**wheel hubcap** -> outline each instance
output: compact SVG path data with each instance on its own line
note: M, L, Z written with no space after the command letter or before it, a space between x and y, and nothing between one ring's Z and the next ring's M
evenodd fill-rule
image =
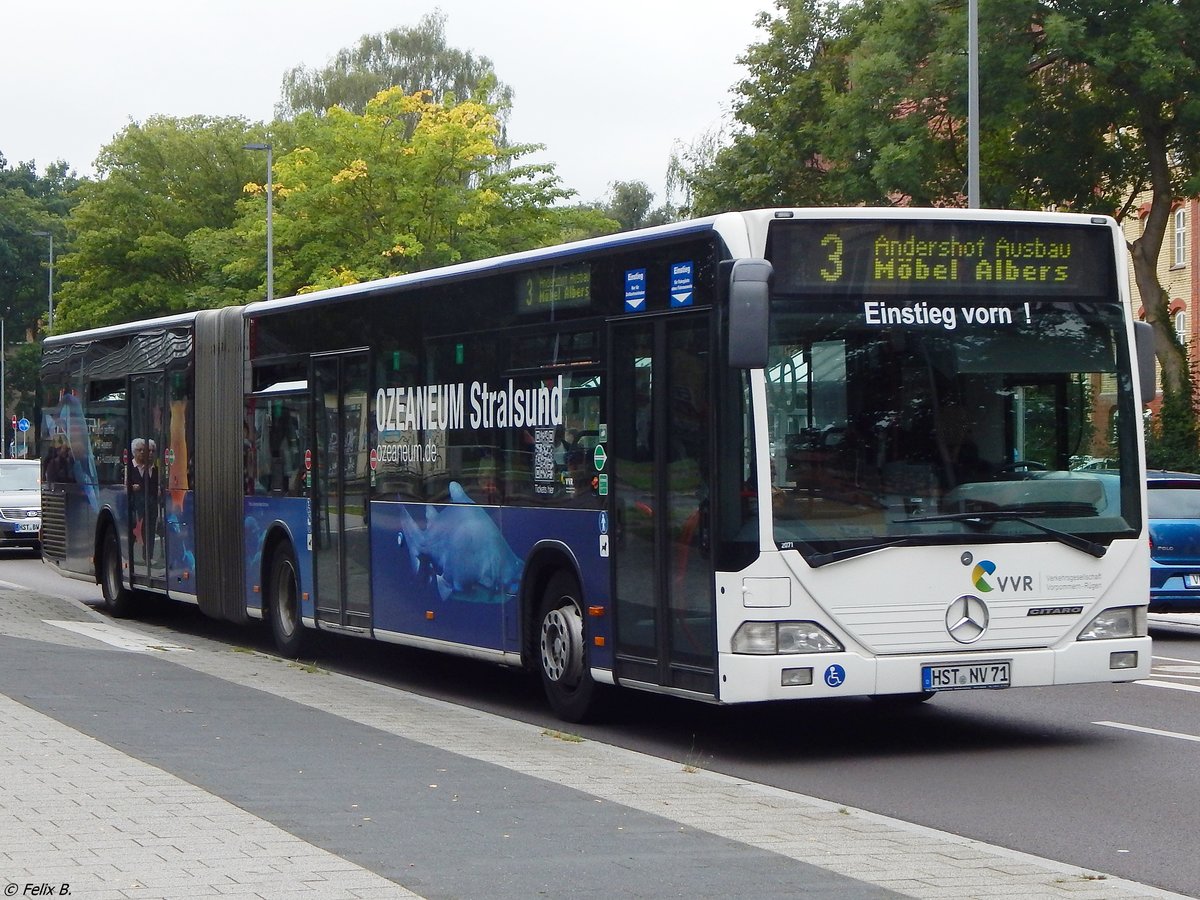
M571 604L550 611L544 618L541 630L540 647L543 670L551 681L569 686L578 683L582 672L582 619L577 609Z
M108 600L116 597L120 588L119 565L118 559L116 553L110 548L105 552L104 565L104 571L105 587L108 593Z
M295 631L297 614L294 582L290 568L282 571L276 598L277 614L281 628L285 635L289 636Z

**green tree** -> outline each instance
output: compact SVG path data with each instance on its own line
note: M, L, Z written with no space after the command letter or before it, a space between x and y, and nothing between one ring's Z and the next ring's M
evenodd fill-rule
M1186 352L1172 324L1168 295L1157 278L1157 264L1173 206L1178 198L1200 194L1200 46L1189 37L1200 33L1200 5L1192 0L1157 0L1132 4L1110 0L1055 0L1046 4L1045 33L1038 59L1042 63L1079 70L1087 80L1088 96L1120 161L1101 184L1105 198L1122 197L1121 211L1128 212L1135 197L1148 189L1152 199L1139 236L1130 246L1135 277L1148 323L1154 328L1156 353L1161 367L1163 397L1162 414L1155 427L1163 457L1156 462L1175 467L1198 468L1200 460L1194 390Z
M77 193L78 201L68 220L74 246L57 262L64 276L55 322L56 330L63 331L248 300L254 295L249 286L233 284L224 272L212 270L196 251L194 233L229 227L236 221L242 188L262 166L262 157L242 149L257 131L241 118L173 117L157 116L128 126L98 155L98 180L82 184Z
M35 232L54 234L56 255L63 251L66 232L61 221L72 206L72 193L80 182L65 162L55 162L40 176L32 162L24 162L12 168L0 154L0 296L3 300L0 313L5 319L9 334L34 333L47 316L47 290L48 242L46 237Z
M380 92L360 115L335 106L322 117L307 112L294 120L296 149L276 157L273 188L275 200L275 281L279 295L356 282L545 245L561 239L563 233L609 223L597 214L554 205L570 196L548 164L518 164L521 157L537 148L531 145L505 146L499 142L499 123L489 106L476 101L435 101L424 92L409 94L394 88ZM243 257L246 243L260 240L261 205L244 199L236 228L200 234L215 265L223 257L227 274ZM258 195L265 187L254 182L246 188Z
M683 190L684 204L690 214L702 215L740 208L781 205L816 205L827 200L825 163L822 153L830 91L844 79L845 60L838 49L844 32L835 6L821 0L775 0L779 16L761 13L756 25L767 34L763 42L751 46L739 60L747 69L748 77L736 85L733 109L735 122L732 140L724 144L721 133L710 133L691 146L680 149L672 162L672 175Z
M334 106L361 115L380 91L399 86L406 94L429 90L434 101L439 103L448 98L477 99L491 106L502 125L512 104L512 89L497 80L490 59L449 47L445 35L446 16L439 11L423 16L417 26L396 28L383 33L363 35L356 46L340 50L326 66L315 70L300 65L288 71L283 78L282 97L276 111L281 118L292 118L305 111L321 115Z
M72 193L81 182L65 162L57 160L40 175L32 161L10 166L0 154L0 313L5 325L5 409L10 412L16 409L32 412L37 392L36 368L40 355L39 332L48 319L48 284L49 243L45 234L53 235L57 257L65 248L66 229L62 220L72 207ZM56 264L55 279L59 283L59 272Z
M651 206L656 196L643 181L617 181L611 183L604 201L599 207L599 212L619 225L620 230L629 230L668 223L678 218L678 211L668 203L655 207Z
M1148 189L1153 199L1140 236L1130 246L1135 277L1156 342L1163 378L1162 445L1173 448L1177 464L1195 465L1197 432L1193 392L1185 351L1174 332L1155 269L1174 201L1200 192L1200 47L1186 36L1200 33L1200 3L1188 0L980 0L981 194L984 207L1055 208L1127 214L1135 197ZM737 87L736 130L729 144L694 154L683 166L695 212L763 204L858 204L966 205L966 5L959 0L861 0L838 5L811 0L776 0L777 16L763 15L759 23L767 36L743 57L750 76Z

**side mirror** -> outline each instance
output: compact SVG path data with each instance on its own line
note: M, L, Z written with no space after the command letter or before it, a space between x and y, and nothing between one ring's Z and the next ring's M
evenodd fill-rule
M741 259L734 262L730 275L728 347L728 363L731 368L764 368L767 364L768 352L770 284L773 273L771 262L759 259Z
M1140 386L1141 396L1143 404L1153 401L1157 395L1156 364L1153 327L1148 323L1142 322L1134 322L1135 345L1137 358L1136 362Z

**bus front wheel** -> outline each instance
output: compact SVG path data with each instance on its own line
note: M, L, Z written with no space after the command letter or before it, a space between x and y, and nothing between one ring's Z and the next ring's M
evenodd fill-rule
M294 554L289 546L283 544L273 553L271 567L268 597L269 603L269 616L274 642L281 655L291 658L299 657L306 644L304 626L301 619L297 569Z
M132 591L124 585L121 574L121 557L119 543L115 529L111 525L105 528L101 544L100 581L104 608L115 617L122 618L131 616L134 611L134 599Z
M541 681L550 706L558 717L571 722L582 722L594 712L598 688L588 669L585 648L581 592L575 579L568 573L558 573L551 578L543 595L539 609L538 659Z

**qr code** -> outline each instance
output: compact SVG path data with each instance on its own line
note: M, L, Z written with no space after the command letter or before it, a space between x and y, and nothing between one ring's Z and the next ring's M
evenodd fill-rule
M538 482L552 482L554 478L554 429L536 429L535 433L534 450L534 480Z

